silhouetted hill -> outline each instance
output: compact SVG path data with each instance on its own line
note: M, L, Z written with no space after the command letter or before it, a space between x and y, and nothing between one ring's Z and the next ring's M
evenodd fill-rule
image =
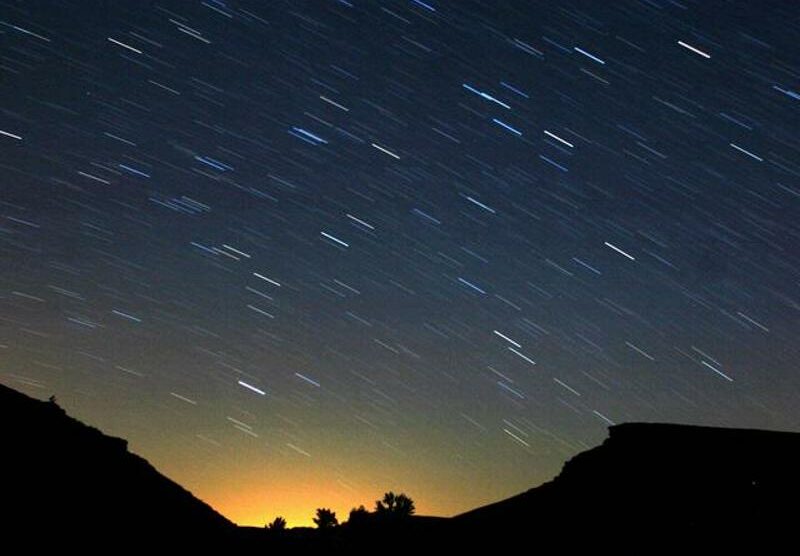
M0 549L4 554L13 542L21 542L20 555L30 549L79 547L81 555L104 549L110 554L131 548L184 547L215 546L227 541L236 529L234 525L179 485L160 474L144 459L127 451L127 441L109 436L70 417L55 403L38 401L0 384L0 440L2 448L2 535Z
M125 440L110 437L67 416L55 403L41 402L0 385L0 433L2 440L2 510L5 517L0 528L0 551L19 541L36 552L44 548L80 548L80 553L119 552L128 549L179 550L214 549L223 554L306 553L351 554L435 552L446 554L475 551L476 547L488 547L492 553L563 554L595 553L620 555L771 554L799 552L795 531L800 499L800 433L793 433L662 424L631 423L612 426L605 442L570 459L554 480L513 497L448 519L416 516L392 520L374 513L326 532L301 527L281 532L249 527L238 528L127 449Z
M404 554L409 555L428 548L440 539L444 539L446 531L445 525L451 520L447 518L428 516L413 516L397 519L383 519L375 513L371 513L357 524L345 522L329 531L305 527L297 527L281 531L272 531L264 528L248 527L240 527L240 537L243 554L254 554L267 549L277 554L291 553L304 554L374 554L379 552L383 554Z
M473 553L481 549L493 554L542 554L681 555L778 554L799 552L795 527L800 496L800 434L668 424L631 423L611 426L608 437L600 446L578 454L565 464L560 474L551 481L519 495L448 519L413 519L382 523L374 514L358 527L343 526L325 536L313 530L270 539L270 546L323 551L330 554L411 554L418 552L449 554Z
M522 542L572 553L585 549L608 550L614 554L699 554L703 549L719 555L723 549L738 555L752 549L761 554L779 542L789 542L798 551L795 530L800 499L800 434L794 433L664 424L631 423L611 426L609 436L600 446L581 453L569 460L554 480L514 497L454 517L452 534L466 542L488 534L506 547Z

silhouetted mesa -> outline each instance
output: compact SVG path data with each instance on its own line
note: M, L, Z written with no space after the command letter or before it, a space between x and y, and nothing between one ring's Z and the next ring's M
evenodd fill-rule
M223 548L223 554L279 553L388 554L436 551L445 555L489 545L495 554L522 553L645 555L660 554L773 554L780 543L788 553L798 552L795 530L800 489L800 433L641 423L614 425L604 443L569 460L555 479L519 495L451 518L409 516L399 520L385 513L361 512L359 520L320 530L297 528L282 531L236 526L175 483L161 475L143 459L128 452L125 440L110 437L67 416L55 403L38 401L0 385L0 433L2 437L3 514L1 550L21 541L24 548L79 547L85 553L100 548L113 552L126 548Z
M631 423L611 426L609 437L599 446L582 453L569 460L555 479L515 497L456 516L456 534L465 540L489 532L501 543L510 545L522 541L572 552L584 549L605 549L614 554L695 553L719 554L723 548L739 555L751 549L759 553L780 542L789 542L797 549L795 534L800 487L800 433L663 424Z
M0 431L2 446L2 510L4 521L1 527L0 551L5 553L11 543L21 542L20 553L36 548L51 547L91 549L103 547L114 553L130 547L200 546L221 545L235 533L235 525L174 482L163 476L144 459L128 452L126 440L108 436L68 416L56 403L38 401L0 384Z

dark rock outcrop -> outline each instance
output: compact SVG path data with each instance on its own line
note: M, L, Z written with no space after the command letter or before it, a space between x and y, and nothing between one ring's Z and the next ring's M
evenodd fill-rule
M111 553L130 549L206 547L226 543L235 532L235 525L173 481L163 476L144 459L127 451L127 441L109 436L70 417L54 402L41 402L0 384L0 434L2 481L2 547L9 547L18 542L35 553L44 548L76 548L85 553L102 549Z
M771 554L799 552L796 520L800 498L800 433L641 423L614 425L603 444L572 457L554 480L513 497L451 518L414 517L388 520L374 514L325 532L301 528L279 532L255 528L239 528L128 450L126 441L108 436L67 416L55 403L38 401L0 385L0 428L2 484L2 511L5 518L0 526L0 547L23 546L34 554L45 548L78 549L81 554L144 550L213 551L225 554L285 553L368 554L410 554L418 551L454 554L488 546L492 553L654 555Z
M567 462L556 479L514 497L455 517L453 535L466 540L485 535L509 546L522 542L571 554L590 549L603 549L615 554L680 554L721 553L769 552L768 547L796 541L794 533L800 499L800 434L796 433L665 424L631 423L611 426L609 437L599 446L579 454Z

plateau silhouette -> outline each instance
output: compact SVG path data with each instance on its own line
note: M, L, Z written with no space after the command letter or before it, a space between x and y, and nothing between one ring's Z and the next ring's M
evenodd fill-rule
M2 435L3 519L0 551L16 545L27 549L78 548L84 552L159 549L213 549L225 554L262 554L312 550L335 554L440 552L447 555L484 546L499 554L522 550L532 554L579 554L592 550L612 554L771 554L781 550L798 551L796 530L800 497L800 433L656 423L628 423L610 426L605 442L570 459L555 479L513 497L449 518L415 515L414 502L404 494L386 493L373 510L355 507L341 524L334 512L320 506L315 519L319 528L289 527L281 517L266 527L238 527L127 449L127 441L106 435L67 415L54 401L39 401L0 384L0 430Z

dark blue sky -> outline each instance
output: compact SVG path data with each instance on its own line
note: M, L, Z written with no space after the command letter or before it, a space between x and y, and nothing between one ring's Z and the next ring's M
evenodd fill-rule
M280 513L293 525L307 522L320 504L344 513L392 488L408 492L422 513L453 514L518 492L553 477L567 458L603 440L609 422L652 421L800 430L797 335L800 330L800 116L800 13L792 2L483 2L467 1L81 2L4 2L0 7L0 381L43 398L55 393L66 409L102 429L129 439L133 449L236 521L259 524Z

